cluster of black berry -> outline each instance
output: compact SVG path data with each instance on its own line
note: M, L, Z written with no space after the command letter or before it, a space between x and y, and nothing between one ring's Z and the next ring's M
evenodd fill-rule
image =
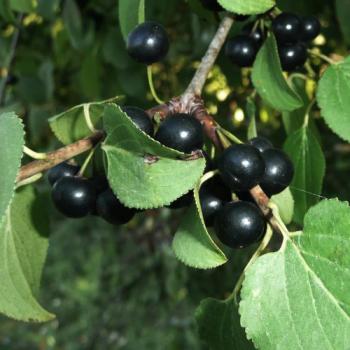
M307 43L316 38L320 33L321 28L320 23L316 17L310 16L301 18L296 15L288 13L282 13L272 21L272 29L277 39L279 55L283 71L292 71L305 64L307 57ZM258 26L259 22L252 22L243 27L241 34L229 39L226 45L225 52L233 63L241 67L251 67L264 40L265 36L265 28Z
M307 57L307 44L316 38L320 34L321 28L319 20L315 16L300 17L294 14L288 13L282 13L273 20L272 25L273 31L276 37L278 45L280 59L283 70L291 71L305 64Z

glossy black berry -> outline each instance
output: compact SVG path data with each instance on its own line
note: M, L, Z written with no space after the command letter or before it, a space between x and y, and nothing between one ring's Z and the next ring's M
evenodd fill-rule
M306 46L302 43L296 43L298 44L293 44L283 45L279 47L279 53L281 65L283 70L288 71L292 71L298 68L299 67L304 65L307 59L307 50Z
M84 178L76 177L63 177L57 181L53 187L52 192L52 199L57 209L65 216L73 218L80 218L86 216L94 209L96 200L96 193L95 188L90 181Z
M248 202L240 201L236 202L232 202L225 205L219 212L215 220L215 230L218 237L222 243L232 248L244 248L260 240L264 234L266 229L266 225L265 220L261 212L256 205Z
M219 4L217 0L201 0L202 6L211 11L217 12L224 11L224 8Z
M225 52L228 58L235 64L241 67L250 67L253 65L258 49L254 39L249 36L245 35L239 35L234 37L228 41L225 48Z
M276 37L277 41L281 44L292 43L296 43L300 39L302 26L300 18L296 15L289 13L282 13L273 20L272 25L273 31Z
M261 154L256 148L250 145L242 144L234 145L226 149L219 160L219 168L220 174L225 184L234 191L242 191L251 189L259 183L265 171L265 165Z
M230 201L230 192L223 183L221 187L219 183L215 178L211 180L213 181L209 181L202 186L199 193L201 207L204 219L207 227L213 226L215 218L217 214L226 202Z
M189 207L192 203L194 199L193 191L191 191L180 197L171 203L168 207L171 209L179 209Z
M132 120L141 130L147 134L152 137L154 133L154 127L152 122L150 118L147 113L143 110L137 107L131 106L125 106L121 108Z
M144 22L136 27L129 35L127 41L127 50L130 56L140 63L151 64L159 61L165 57L168 51L169 47L169 40L166 32L164 28L159 23L153 22Z
M70 177L74 176L79 172L80 168L79 166L67 163L68 162L63 162L48 170L47 174L48 180L51 185L54 185L60 178L65 177Z
M267 139L263 137L256 137L249 140L248 143L256 148L261 152L264 152L265 150L273 148L273 144Z
M136 213L135 209L128 208L123 205L114 194L112 190L109 189L99 195L97 199L97 204L96 206L98 215L111 224L116 225L120 225L125 224L131 220Z
M168 117L161 123L157 132L156 131L155 139L161 143L166 146L185 153L190 153L203 147L203 128L201 124L197 119L190 115L186 114L175 114Z
M319 21L316 17L312 16L308 16L303 18L302 19L301 40L308 42L313 40L320 34L321 30L321 25Z
M258 48L259 47L263 44L264 39L264 35L260 28L259 27L255 28L255 22L253 22L246 24L242 29L241 34L251 37L255 42Z
M286 188L288 187L292 180L294 175L294 168L293 164L287 155L283 151L276 149L269 149L262 153L263 158L265 163L265 172L260 184L264 192L269 196L282 192Z

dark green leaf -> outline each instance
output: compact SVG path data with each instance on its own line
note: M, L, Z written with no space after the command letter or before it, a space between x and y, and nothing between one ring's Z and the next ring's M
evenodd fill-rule
M145 4L144 0L119 0L119 18L120 26L123 36L125 40L130 32L139 24L144 22L145 18Z

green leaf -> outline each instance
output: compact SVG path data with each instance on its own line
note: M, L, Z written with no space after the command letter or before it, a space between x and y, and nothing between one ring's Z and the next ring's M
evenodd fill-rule
M166 147L152 139L140 130L117 105L110 104L105 107L104 118L104 126L107 133L107 137L102 147L106 155L108 166L108 178L111 186L117 196L126 206L140 209L157 208L169 204L192 189L204 171L205 161L202 157L192 160L184 158L184 154Z
M241 317L241 323L245 327L248 338L252 339L256 347L263 350L278 349L290 350L301 349L315 350L324 349L333 349L346 350L350 343L350 272L349 268L350 260L350 209L347 203L331 200L327 200L320 203L309 211L305 217L304 233L294 241L288 240L278 252L267 254L259 258L247 271L241 294L241 300L239 310Z
M119 0L119 18L120 26L124 39L126 40L129 33L139 24L145 22L145 4L144 0Z
M10 22L15 22L15 18L11 8L10 0L3 0L1 1L0 2L0 15L5 21Z
M284 148L292 160L295 168L295 173L294 178L290 187L295 201L294 220L299 223L301 223L307 210L319 200L317 196L321 194L324 175L325 175L325 159L321 148L316 138L309 128L302 128L289 136L285 144Z
M24 143L24 131L22 123L15 113L6 113L0 115L0 179L1 177L0 186L0 226L2 222L6 211L12 199L17 175L21 162Z
M88 136L92 134L87 125L85 120L84 113L84 104L81 104L72 108L49 119L49 123L52 130L58 139L64 144L69 144ZM102 117L104 109L106 103L114 102L118 102L123 99L120 95L109 100L104 101L100 102L95 102L88 104L90 105L89 109L91 121L95 126Z
M271 201L277 205L279 212L281 218L285 224L288 224L292 222L294 211L294 200L290 189L289 187L285 189L285 190L278 194L271 197Z
M341 63L330 65L324 73L319 83L317 93L317 100L321 109L321 113L329 127L339 136L345 140L350 142L350 102L349 98L350 90L350 56Z
M254 101L252 98L248 98L247 100L246 107L246 112L249 119L249 123L248 127L247 136L248 140L257 137L256 118L256 106Z
M303 102L296 92L289 86L285 78L284 78L279 59L276 41L272 33L266 40L258 54L253 67L252 77L253 83L259 94L268 105L279 111L292 111L302 106Z
M228 11L239 14L248 15L260 14L264 13L276 5L274 0L243 0L245 1L239 0L234 1L232 0L218 0L219 3Z
M349 1L347 0L336 0L336 12L337 16L344 39L349 45L350 43L350 24L348 18L349 20L350 12Z
M6 218L0 228L0 277L1 281L0 294L0 312L10 317L23 321L35 321L42 322L50 320L55 317L42 308L36 299L38 293L43 265L45 261L48 244L47 236L49 231L47 205L35 193L32 187L28 186L19 191L15 196L13 201L6 214Z
M37 6L37 1L35 0L10 0L10 3L12 10L25 13L32 12Z
M245 331L240 324L240 317L238 313L238 308L233 298L223 301L212 298L209 298L202 301L196 311L195 316L200 337L210 349L221 350L251 350L255 349L253 345L246 337Z
M65 0L63 8L63 12L62 17L72 45L75 48L79 50L83 36L83 30L82 17L79 9L75 1L76 0Z

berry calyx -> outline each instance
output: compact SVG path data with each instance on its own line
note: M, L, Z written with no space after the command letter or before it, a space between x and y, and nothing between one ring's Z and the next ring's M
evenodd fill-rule
M234 145L226 149L219 160L219 167L220 174L225 184L233 191L243 191L251 189L259 183L263 175L264 175L265 167L264 161L259 151L254 146L243 144Z
M152 122L150 118L147 113L143 110L137 107L131 106L123 106L122 109L138 127L140 129L147 134L152 137L154 133L154 127Z
M283 45L279 47L279 53L281 65L283 70L288 71L292 71L305 64L305 63L307 59L307 51L306 46L302 43L299 43L295 44Z
M318 19L314 16L308 16L303 18L302 19L302 20L301 40L308 42L313 40L320 34L321 30L321 25Z
M280 193L281 192L290 185L294 175L294 168L293 164L287 155L287 154L280 150L276 149L269 149L262 153L265 164L265 172L260 183L260 185L265 193L269 196Z
M255 24L255 22L251 22L243 26L241 33L242 34L251 37L259 49L264 40L264 35L260 28L255 28L254 30Z
M266 222L261 212L256 205L248 202L239 201L237 202L231 202L225 205L219 212L215 221L215 231L220 241L224 244L232 248L244 248L260 240L264 234L266 229Z
M131 220L134 216L137 210L128 208L123 205L115 195L111 189L109 189L99 195L97 199L96 207L98 215L111 224L116 225L120 225L125 224Z
M228 58L235 64L241 67L250 67L253 65L258 49L254 39L249 36L245 35L239 35L227 41L225 52Z
M165 57L169 49L169 40L166 32L162 25L158 23L149 21L143 23L139 25L128 35L127 42L127 50L130 56L139 62L149 65L159 61Z
M273 148L273 144L267 139L261 136L250 139L248 142L248 144L253 146L258 149L261 153L269 149Z
M194 117L188 114L175 114L168 117L161 123L157 132L154 138L164 145L170 148L186 153L190 153L203 147L204 138L203 133L203 128L200 122Z
M57 181L53 187L52 192L52 199L57 209L65 216L73 218L79 218L87 216L94 209L96 200L96 191L91 181L80 177L63 177Z
M216 12L224 11L224 8L219 4L217 0L201 0L201 2L202 6L211 11Z
M79 172L80 168L79 166L71 164L66 162L63 162L48 170L47 175L49 183L53 186L60 178L65 177L70 177L74 176Z
M301 19L296 15L289 13L282 13L273 20L272 25L273 31L275 35L277 40L279 44L296 43L300 38L302 25L301 24Z

